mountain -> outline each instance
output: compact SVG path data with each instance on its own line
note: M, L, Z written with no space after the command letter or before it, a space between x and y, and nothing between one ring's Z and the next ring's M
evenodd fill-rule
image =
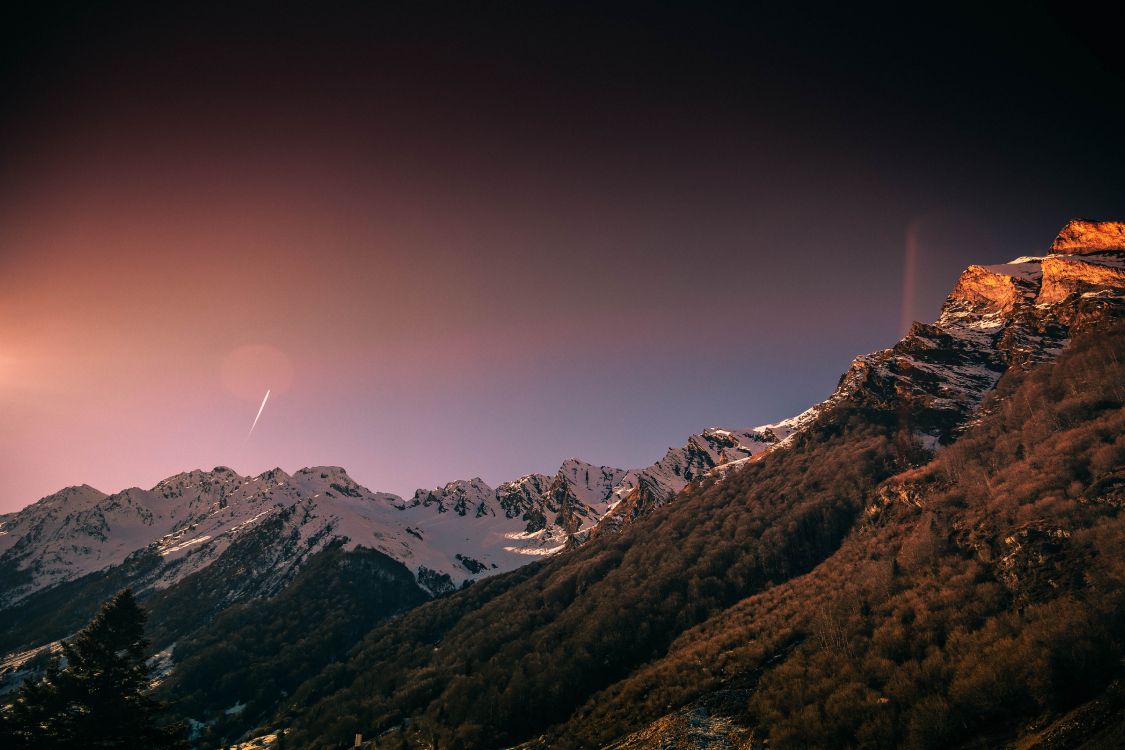
M1075 220L1066 224L1045 255L1020 257L1002 265L970 266L959 278L934 324L914 323L906 336L892 347L857 358L828 399L791 419L740 433L712 429L692 438L685 448L670 452L663 462L639 473L636 479L618 493L623 501L600 524L611 529L668 501L691 480L717 470L730 472L769 449L789 441L824 412L846 399L860 399L876 407L894 406L912 417L910 438L929 448L951 442L1009 367L1048 361L1060 353L1072 335L1120 316L1125 292L1125 223ZM725 452L722 438L731 436L733 452ZM664 467L685 469L661 472Z
M1045 255L1020 257L1004 264L970 266L959 278L934 324L914 323L906 336L891 348L856 358L829 399L800 417L805 423L843 399L858 398L874 406L902 408L912 416L912 435L928 446L950 442L1009 367L1030 365L1057 357L1072 335L1120 316L1125 292L1125 248L1121 241L1123 222L1070 221Z
M608 513L621 506L632 508L638 492L665 502L692 480L719 465L749 456L777 441L771 434L709 429L649 467L628 471L568 459L554 476L530 474L492 488L478 478L454 481L433 489L418 490L410 500L361 487L340 467L309 467L290 475L277 468L255 477L243 477L225 467L187 472L164 480L148 491L134 487L109 496L89 486L66 488L14 514L0 516L0 569L6 576L0 607L11 607L36 592L142 558L150 561L143 577L131 582L138 590L163 590L217 561L238 537L271 519L281 521L272 551L262 550L262 557L271 559L270 581L262 584L267 593L279 591L311 557L339 538L348 550L360 546L378 550L413 569L421 585L433 594L449 592L474 577L511 569L585 538Z
M56 640L76 631L114 590L131 586L153 611L152 625L158 646L165 647L209 622L234 603L272 598L290 586L304 569L329 548L347 553L370 549L406 571L424 597L447 594L485 576L505 572L582 543L596 530L613 529L675 496L684 486L724 463L742 460L778 442L779 428L734 431L713 428L694 436L650 467L628 471L567 459L553 476L530 474L492 488L478 478L454 481L404 498L359 486L341 467L309 467L290 475L278 468L254 477L241 476L226 467L188 472L165 479L149 490L132 488L110 495L88 486L66 488L16 513L0 516L0 652L0 686L12 687ZM413 601L414 596L401 593L396 573L392 601Z
M671 449L652 466L627 471L568 458L553 476L532 473L492 488L479 478L453 481L434 489L420 489L409 499L359 486L341 467L308 467L290 475L278 468L254 477L241 476L225 467L187 472L165 479L149 490L134 487L109 495L88 486L66 488L16 513L0 516L0 613L40 591L128 564L139 573L122 581L140 592L164 590L221 559L235 540L261 525L277 526L250 566L257 568L255 596L279 592L312 557L339 539L346 549L370 547L407 566L429 594L446 594L475 579L511 569L585 541L592 534L615 531L638 516L669 501L689 483L722 466L743 461L775 445L793 430L785 423L748 430L710 428L690 437L684 447ZM229 592L231 602L249 593L240 589Z
M1123 725L1120 658L1125 654L1121 498L1125 286L1119 224L1076 222L1068 225L1050 252L965 270L934 324L917 324L893 347L856 359L828 399L792 421L761 452L694 477L681 492L630 516L631 521L568 552L419 607L370 631L339 667L316 676L283 702L274 722L305 747L328 747L359 732L378 738L373 747L659 747L708 735L718 742L760 742L779 747L1001 745L1023 738L1057 747L1102 747Z
M933 324L916 323L895 346L856 359L827 399L790 420L754 429L706 429L650 466L629 471L569 459L554 475L530 474L492 488L477 477L419 491L408 499L363 488L336 466L242 477L223 467L174 476L153 487L107 495L88 487L68 488L0 521L0 649L8 675L21 674L119 587L130 585L144 598L165 669L168 697L182 697L187 717L205 722L207 741L230 739L274 717L309 746L347 739L356 731L390 732L381 747L419 744L423 727L447 746L484 747L528 741L563 747L651 746L701 725L727 738L744 738L758 726L717 685L744 697L768 664L784 660L812 636L772 630L758 640L774 649L736 678L686 679L680 645L701 627L722 628L739 603L788 586L810 602L840 583L827 569L864 570L853 550L870 542L860 533L892 507L923 507L925 492L895 478L933 466L976 465L1000 446L966 458L953 449L1004 423L1014 397L1054 414L1060 405L1020 390L1078 343L1108 357L1069 385L1076 394L1106 388L1106 373L1116 371L1114 327L1125 309L1125 223L1075 221L1067 225L1047 252L965 270ZM975 511L958 520L929 518L917 533L923 547L961 524L970 546L944 547L1002 559L1008 531L1037 549L1062 527L1010 523L981 530L984 516ZM1003 588L1040 553L1016 553L988 574ZM1066 496L1106 482L1112 499L1116 480L1103 471L1084 474ZM1051 437L1076 417L1061 414Z

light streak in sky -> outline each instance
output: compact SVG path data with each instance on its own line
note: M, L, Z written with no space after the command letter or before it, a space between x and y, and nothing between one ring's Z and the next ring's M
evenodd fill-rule
M248 434L247 439L251 436L260 418L270 394L270 390L268 388Z

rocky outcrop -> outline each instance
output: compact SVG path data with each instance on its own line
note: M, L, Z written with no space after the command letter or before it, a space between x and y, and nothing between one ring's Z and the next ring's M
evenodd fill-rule
M848 398L898 413L923 444L949 441L968 420L1008 367L1026 367L1052 359L1062 350L1072 334L1120 318L1125 311L1125 256L1112 248L1125 224L1110 222L1071 222L1054 244L1072 254L1020 257L1006 264L971 266L963 273L944 304L939 319L933 324L914 323L906 337L889 349L857 358L831 397L816 409L823 411Z
M748 691L733 690L714 693L702 700L656 720L646 727L606 746L603 750L664 750L668 748L687 750L750 750L767 746L761 741L755 741L754 731L739 721L740 710L749 696Z
M470 480L456 480L441 487L430 489L419 489L406 507L411 508L419 506L433 508L439 513L453 512L460 516L471 515L478 518L495 512L490 503L494 498L494 490L485 483L478 476Z
M961 300L978 309L991 312L1007 311L1033 297L1037 289L1035 272L1021 274L1002 267L992 267L976 265L970 265L962 275L951 293L951 297Z
M638 476L636 482L597 526L589 532L591 538L604 534L617 533L626 525L645 515L672 500L675 494L646 476Z
M1121 468L1096 478L1084 494L1082 501L1106 505L1115 509L1125 508L1125 468Z
M1048 256L1042 260L1042 285L1036 303L1044 305L1051 305L1064 301L1069 295L1098 294L1125 294L1125 259L1108 256L1092 257Z
M1079 585L1084 572L1081 566L1076 564L1071 550L1071 530L1041 518L1008 528L998 527L994 518L987 518L971 526L957 526L953 538L956 544L990 567L997 580L1023 605L1044 600L1060 590L1067 590Z
M1105 221L1071 220L1060 232L1052 244L1050 249L1053 254L1082 254L1108 252L1125 252L1125 222L1117 221Z
M997 579L1004 585L1024 604L1042 600L1056 590L1071 590L1079 581L1083 572L1069 565L1068 551L1071 534L1069 530L1043 520L1038 520L1025 523L1013 529L999 540L1000 555L995 559L994 568Z
M794 429L787 424L780 423L747 430L731 430L711 428L690 437L686 445L679 448L670 448L662 459L651 466L626 473L615 488L612 507L590 535L615 532L634 520L669 502L690 483L695 482L723 467L731 467L759 455L781 443Z

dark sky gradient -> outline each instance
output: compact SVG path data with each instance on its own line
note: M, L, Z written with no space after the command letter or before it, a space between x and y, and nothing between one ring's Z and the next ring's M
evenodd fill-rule
M87 482L108 491L219 463L247 473L325 463L344 465L362 484L399 493L475 474L493 483L532 471L552 472L566 456L626 467L646 464L706 425L749 426L788 417L827 395L854 355L891 344L909 319L931 319L963 266L1042 251L1067 218L1123 216L1125 90L1108 25L1073 3L983 14L970 8L893 14L836 9L769 10L695 2L674 6L650 3L577 10L562 4L314 4L242 3L226 8L73 3L3 11L0 247L0 511L15 509L67 484ZM252 439L245 434L267 386L274 391ZM917 254L912 278L903 278L909 237ZM273 354L238 364L251 345Z

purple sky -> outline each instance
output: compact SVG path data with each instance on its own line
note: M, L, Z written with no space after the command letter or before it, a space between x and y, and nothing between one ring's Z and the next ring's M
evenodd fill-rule
M905 319L932 319L963 266L1043 251L1067 218L1120 216L1120 110L1122 78L1106 68L1096 39L1077 37L1051 15L1004 23L955 16L891 28L860 18L757 16L714 8L686 13L663 8L572 16L561 13L383 14L342 6L330 17L269 7L270 15L157 10L16 19L6 57L0 231L0 509L11 511L69 484L88 483L107 491L153 483L176 472L225 464L243 473L335 463L370 488L398 492L477 475L494 484L528 472L553 472L567 456L622 467L645 465L707 425L752 426L793 415L827 395L853 356L894 343ZM950 28L961 34L956 59L938 57ZM1058 47L1061 69L1041 60L1044 38ZM246 435L267 387L272 394L252 438ZM914 248L913 278L904 279L908 245Z

